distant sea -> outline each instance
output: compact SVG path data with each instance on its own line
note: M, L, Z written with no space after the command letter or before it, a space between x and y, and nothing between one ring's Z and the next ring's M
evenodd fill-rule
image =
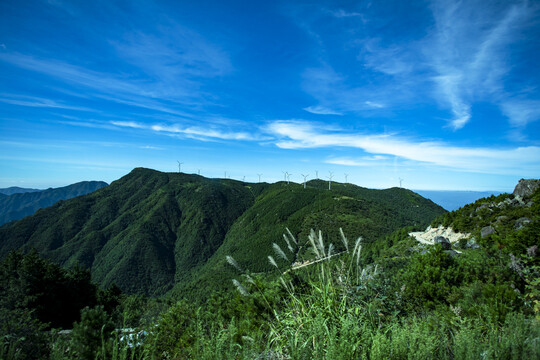
M412 190L414 191L422 196L431 200L445 209L449 211L457 210L465 205L473 202L481 198L488 197L492 195L498 195L502 192L492 191L486 191L482 192L476 191L445 191L423 190Z

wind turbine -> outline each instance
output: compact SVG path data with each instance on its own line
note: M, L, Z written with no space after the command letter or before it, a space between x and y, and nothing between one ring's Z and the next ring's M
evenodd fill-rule
M345 173L344 176L345 174L345 183L348 183L348 175L350 175Z
M304 184L303 182L304 188L305 189L306 187L306 180L309 175L309 174L306 175L302 174L301 175L304 179Z
M198 169L198 175L200 175L200 169Z
M291 173L287 173L287 185L289 185L290 177L292 174Z
M329 171L329 178L328 176L329 182L329 190L331 190L331 183L333 176L333 172Z
M402 178L399 178L400 188L402 188L402 184L403 180Z
M177 160L178 164L178 168L180 169L178 171L180 174L181 170L181 165L184 163Z
M314 171L316 172L316 179L318 180L319 179L318 174L318 170Z
M287 171L282 171L282 172L284 175L284 181L287 181L287 177L288 173Z
M243 176L243 180L241 181L245 182L245 176Z
M262 174L257 174L259 179L259 184L261 182L261 178Z

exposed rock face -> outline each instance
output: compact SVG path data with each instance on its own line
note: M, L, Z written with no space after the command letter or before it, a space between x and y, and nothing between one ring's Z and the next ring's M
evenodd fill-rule
M460 233L454 232L452 228L446 228L442 226L432 229L430 225L425 231L417 232L412 232L408 234L421 243L433 245L435 237L441 236L449 240L450 244L456 242L464 238L468 238L472 235L468 233Z
M536 189L540 187L540 180L536 179L520 179L513 192L513 195L522 199L525 198L529 197L533 194Z
M519 230L523 228L527 225L533 221L529 218L523 217L516 220L515 227L516 230Z
M466 248L471 249L476 249L480 248L480 245L476 243L476 241L474 237L467 241Z
M448 254L449 255L451 256L449 257L455 257L459 255L460 255L460 253L454 250L450 249L448 250L443 251Z
M450 241L446 238L442 236L436 236L433 240L434 244L441 244L442 249L445 250L451 250L451 245Z
M496 229L491 226L487 226L481 229L481 237L483 238L489 235L496 233Z

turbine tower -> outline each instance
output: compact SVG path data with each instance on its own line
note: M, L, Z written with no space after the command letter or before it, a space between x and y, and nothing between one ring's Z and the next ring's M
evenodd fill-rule
M316 179L318 180L319 179L318 174L318 170L314 171L316 172Z
M348 181L348 175L350 175L345 173L344 175L345 177L345 182L347 185Z
M329 177L328 175L329 183L329 190L331 190L331 183L333 176L333 172L329 171Z
M306 180L309 175L309 174L306 175L302 174L301 175L304 179L303 186L304 184L304 190L306 187Z
M259 184L261 182L261 178L262 174L257 174L259 179Z
M178 171L180 174L181 170L181 165L184 163L177 160L178 164L178 169L179 169Z
M399 187L402 188L402 184L403 180L402 178L399 178L399 183L400 183Z
M288 172L286 171L282 171L282 172L284 175L284 181L287 181Z

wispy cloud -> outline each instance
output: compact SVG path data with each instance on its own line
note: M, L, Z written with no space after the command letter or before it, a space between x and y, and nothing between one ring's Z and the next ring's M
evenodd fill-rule
M204 128L193 126L188 126L177 124L146 124L130 121L111 121L110 124L119 127L123 127L136 129L149 130L156 133L161 133L167 135L181 135L185 137L192 138L204 141L221 140L254 141L268 140L269 138L250 133L242 132L228 131L216 128Z
M476 147L458 147L438 141L425 141L393 135L379 135L353 134L342 131L328 131L315 126L311 123L300 121L274 121L268 125L268 131L277 137L276 144L279 148L292 149L299 149L329 147L356 148L370 154L396 156L401 158L464 171L503 174L525 174L534 175L540 171L540 147L532 146L503 149ZM347 164L352 165L353 161Z
M81 111L95 112L97 110L91 108L76 106L67 105L50 99L42 98L27 96L13 95L9 95L1 94L0 96L6 96L1 98L0 97L0 102L19 106L32 107L54 108L59 109Z
M471 119L471 104L475 101L488 99L492 101L504 96L504 76L511 68L505 61L509 45L517 36L520 25L530 18L534 11L524 2L503 7L480 1L473 1L449 3L448 1L433 1L432 6L435 23L435 31L431 40L425 43L424 54L437 75L432 78L437 85L440 102L449 104L454 117L449 124L455 130L463 128Z
M167 26L161 26L158 36L142 33L131 33L121 42L113 43L120 57L144 70L146 74L152 75L167 83L186 81L186 78L213 77L225 75L233 70L232 65L227 54L217 46L209 42L196 32L176 24L171 24Z
M327 65L319 68L312 68L306 69L303 75L303 89L319 101L319 105L303 109L316 114L324 113L342 115L346 112L365 112L385 108L388 101L397 101L405 95L407 91L397 91L402 85L394 84L386 86L363 86L361 87L347 84L346 77L339 74L329 66Z
M363 14L359 12L353 12L355 11L349 12L351 11L346 11L343 9L339 9L335 10L329 10L329 13L335 17L338 18L339 18L359 17L363 19Z
M511 111L519 106L509 101L513 94L507 85L508 78L516 71L515 65L510 63L516 44L523 40L522 33L539 12L540 7L528 1L501 2L432 0L429 5L433 18L433 25L420 32L415 32L413 36L395 36L397 32L378 27L376 12L367 7L362 13L337 10L319 9L320 13L339 18L353 16L362 16L362 22L349 23L341 22L341 43L346 44L339 50L332 46L336 39L327 40L321 35L328 27L321 27L319 17L312 15L298 20L302 28L315 39L320 47L320 67L309 67L303 74L303 89L318 101L320 107L341 113L354 112L364 114L368 111L401 109L434 100L442 107L449 110L447 125L455 131L464 128L472 119L474 105L478 102L485 102L500 106L502 111L509 117L511 125L529 123L535 116L535 101L524 101L519 105L523 112ZM340 51L341 59L348 57L356 47L357 68L351 68L351 59L345 63L346 67L334 60L336 51Z
M107 101L182 116L189 116L191 111L196 111L202 106L213 106L218 97L204 88L208 79L227 75L234 70L226 52L197 33L191 30L173 23L166 24L161 24L155 33L129 32L122 40L110 41L109 46L116 50L118 57L109 57L110 66L105 70L92 62L84 63L64 60L60 58L50 58L11 51L0 51L0 62L19 68L48 76L54 80L46 85L56 87L61 91L84 92L87 98ZM35 106L45 106L54 107L54 103L38 102L34 101ZM23 106L21 100L12 100L12 104L16 101ZM31 106L31 102L25 102L24 106Z
M501 104L501 107L505 115L509 118L512 125L516 127L525 127L528 123L540 120L540 100L529 100L509 99Z
M303 109L304 110L311 113L315 114L326 115L344 115L341 113L333 110L322 106L310 106Z

